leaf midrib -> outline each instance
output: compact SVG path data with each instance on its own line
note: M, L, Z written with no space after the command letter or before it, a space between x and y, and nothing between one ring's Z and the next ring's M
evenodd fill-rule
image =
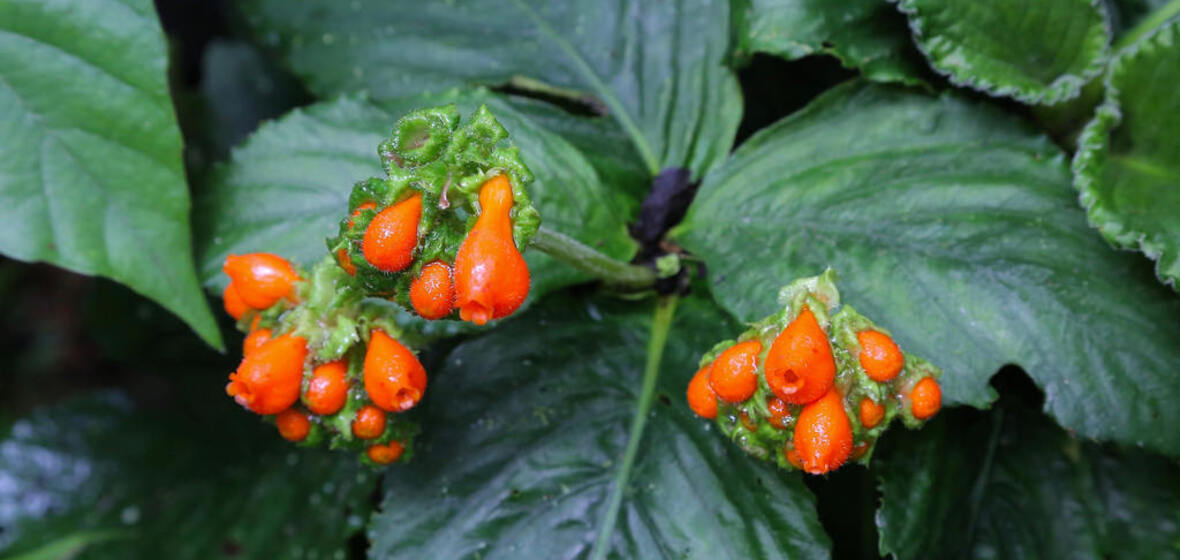
M607 86L582 55L534 10L522 0L513 0L514 4L528 17L542 36L555 44L570 60L578 73L582 75L611 111L612 115L628 134L644 162L649 173L654 176L659 172L659 164L650 145L635 122L613 90Z

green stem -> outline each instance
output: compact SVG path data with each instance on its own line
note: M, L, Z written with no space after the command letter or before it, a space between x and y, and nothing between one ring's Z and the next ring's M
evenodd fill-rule
M1143 36L1152 31L1162 24L1180 13L1180 0L1172 0L1172 1L1153 12L1141 21L1133 28L1120 38L1113 46L1116 52L1134 43Z
M630 428L627 446L613 484L603 520L600 526L591 555L591 560L603 560L609 549L611 535L615 528L624 491L629 480L649 413L655 398L656 388L662 355L671 326L678 298L674 295L659 299L653 319L640 395L637 404L637 409Z
M610 286L630 291L639 291L653 288L658 277L655 271L647 267L629 264L613 259L566 235L541 227L531 241L531 247L569 264L600 279Z

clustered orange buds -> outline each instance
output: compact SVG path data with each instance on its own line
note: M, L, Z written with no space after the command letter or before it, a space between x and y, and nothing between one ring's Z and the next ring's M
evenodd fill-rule
M525 186L534 178L516 148L506 144L507 130L482 106L463 126L453 105L413 111L398 121L391 136L377 149L388 178L371 178L357 183L349 198L349 215L340 222L340 235L328 240L329 254L305 275L284 258L266 252L227 256L223 268L230 281L222 294L226 311L246 334L242 344L242 361L230 377L225 391L239 404L274 421L281 437L308 447L329 438L331 447L358 450L363 461L380 466L410 457L417 426L404 415L425 397L428 373L413 351L400 341L401 332L386 302L375 298L391 300L429 320L460 318L480 325L511 315L525 302L530 286L530 272L521 252L541 223Z
M357 183L349 197L349 215L340 221L339 234L327 242L338 266L355 280L365 295L391 300L427 320L459 319L481 325L510 315L521 307L530 289L530 273L522 252L541 224L526 187L533 177L517 150L504 142L508 133L484 106L462 124L454 105L413 111L395 123L392 136L378 147L387 178L374 177Z
M940 371L922 359L904 354L889 334L848 306L838 309L839 295L834 284L834 274L829 271L822 276L800 280L785 288L779 296L786 309L755 324L734 343L721 344L707 355L687 386L687 402L696 415L716 421L726 435L741 442L743 448L761 457L776 458L780 466L822 475L852 460L867 460L877 439L893 418L901 418L908 427L916 427L937 413L941 405L941 390L936 380Z
M226 268L238 274L234 282L274 300L273 306L285 302L280 309L246 307L250 310L267 312L254 315L242 346L243 359L226 386L226 392L245 408L272 418L282 438L310 446L329 436L334 446L364 450L360 456L374 464L387 464L402 458L410 437L415 433L412 424L398 415L414 407L426 392L426 371L415 355L393 336L393 325L368 329L368 344L348 344L337 359L321 359L323 346L336 347L331 337L354 341L359 333L339 333L299 330L301 325L325 325L324 316L359 315L362 302L342 303L335 298L335 290L344 277L330 258L320 262L305 282L286 261L272 255L257 259L257 254L229 257ZM289 298L301 289L310 299L293 304ZM225 292L232 298L240 295L237 290Z

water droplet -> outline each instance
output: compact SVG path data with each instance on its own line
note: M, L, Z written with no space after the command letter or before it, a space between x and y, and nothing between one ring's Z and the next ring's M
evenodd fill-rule
M132 525L138 523L141 515L138 507L133 505L125 507L121 512L120 518L123 523L127 525Z

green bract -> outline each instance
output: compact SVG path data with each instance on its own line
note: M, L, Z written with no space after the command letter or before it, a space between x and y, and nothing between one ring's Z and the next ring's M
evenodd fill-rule
M774 424L768 404L777 397L768 384L764 369L766 358L776 338L805 308L810 309L827 336L836 365L835 390L842 396L844 407L853 428L853 460L867 464L877 440L895 418L900 417L908 428L918 428L924 421L914 417L904 397L917 382L926 377L939 378L942 371L920 358L904 352L905 364L898 376L887 382L876 382L866 374L859 361L860 345L856 333L868 330L889 333L849 306L840 307L840 296L835 284L836 274L829 268L822 275L797 280L782 288L777 298L782 310L754 323L735 339L720 342L702 357L699 368L710 364L723 352L737 343L753 340L760 341L762 349L758 362L758 385L754 395L742 403L732 404L718 398L717 423L723 433L748 453L786 469L796 469L787 459L784 452L794 448L793 437L796 421L805 405L787 404L788 413ZM859 404L866 397L885 408L884 418L875 426L867 429L860 421Z
M348 216L341 220L339 236L328 240L329 250L343 261L346 254L364 288L371 295L392 298L409 309L409 286L424 265L439 260L452 264L460 246L479 214L479 187L488 180L503 173L509 177L512 187L514 204L510 214L516 247L525 248L540 225L540 215L534 207L525 186L533 181L533 175L521 159L517 148L503 143L509 134L483 104L466 124L461 125L457 107L452 105L412 111L395 124L391 137L382 142L378 151L388 178L370 178L355 185L349 198ZM367 263L363 253L363 241L367 227L378 213L415 195L421 193L423 206L413 264L398 272L384 272Z

